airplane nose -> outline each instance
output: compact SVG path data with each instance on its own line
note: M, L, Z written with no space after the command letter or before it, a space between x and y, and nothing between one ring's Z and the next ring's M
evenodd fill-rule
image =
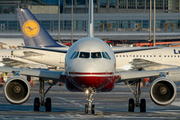
M102 65L102 60L94 62L91 60L86 60L86 62L81 61L81 63L77 64L72 64L75 66L70 66L74 68L69 69L68 74L69 72L69 80L79 88L81 89L88 88L95 88L97 90L102 88L110 82L114 75L114 72L112 67L110 67L109 62L108 64L106 60Z

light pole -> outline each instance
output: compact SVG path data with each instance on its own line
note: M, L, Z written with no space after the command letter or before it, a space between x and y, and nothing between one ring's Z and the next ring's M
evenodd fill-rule
M60 42L60 0L59 0L58 9L58 42Z
M154 0L154 33L153 46L156 46L155 35L155 31L156 27L155 29L156 25L156 1Z
M72 4L71 13L71 46L73 43L73 0L72 0Z
M151 30L152 30L151 26L152 20L151 22L152 18L151 15L152 17L152 0L150 0L150 43L151 41Z

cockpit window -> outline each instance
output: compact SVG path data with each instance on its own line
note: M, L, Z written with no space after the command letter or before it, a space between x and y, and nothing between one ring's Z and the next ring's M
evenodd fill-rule
M72 59L76 52L75 52L71 55L70 59Z
M104 52L102 52L102 54L103 58L108 59L108 58Z
M79 53L80 52L76 52L76 53L73 58L74 59L78 57Z
M79 56L79 58L89 58L90 57L90 53L86 52L81 52Z
M100 52L92 52L91 54L91 58L102 58L102 57Z
M107 52L105 52L105 53L109 59L111 59Z

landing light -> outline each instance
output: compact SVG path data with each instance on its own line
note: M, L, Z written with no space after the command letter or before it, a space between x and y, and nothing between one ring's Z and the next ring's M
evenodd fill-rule
M0 63L0 65L1 67L5 65L6 64Z
M130 65L126 65L122 68L125 70L128 70L132 67Z
M89 90L85 90L85 94L89 94Z

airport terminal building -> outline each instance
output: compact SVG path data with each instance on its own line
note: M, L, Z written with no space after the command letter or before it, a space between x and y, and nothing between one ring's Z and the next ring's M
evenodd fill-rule
M95 31L100 32L106 32L106 31L119 33L124 32L134 32L139 31L144 32L148 32L150 27L149 20L150 13L149 15L150 7L150 0L94 0L94 27ZM8 31L15 32L20 31L20 28L15 8L28 8L37 18L44 27L49 31L58 31L58 0L12 0L8 1L4 0L0 0L0 31ZM156 0L156 31L158 32L164 31L175 32L180 31L180 0ZM74 31L86 32L88 25L87 26L88 20L88 0L74 0L73 4L74 10L73 8L74 13L73 22ZM61 13L60 18L61 22L60 27L62 32L71 30L71 0L61 0L60 5L61 3L60 9ZM153 0L152 1L152 30L153 28Z

